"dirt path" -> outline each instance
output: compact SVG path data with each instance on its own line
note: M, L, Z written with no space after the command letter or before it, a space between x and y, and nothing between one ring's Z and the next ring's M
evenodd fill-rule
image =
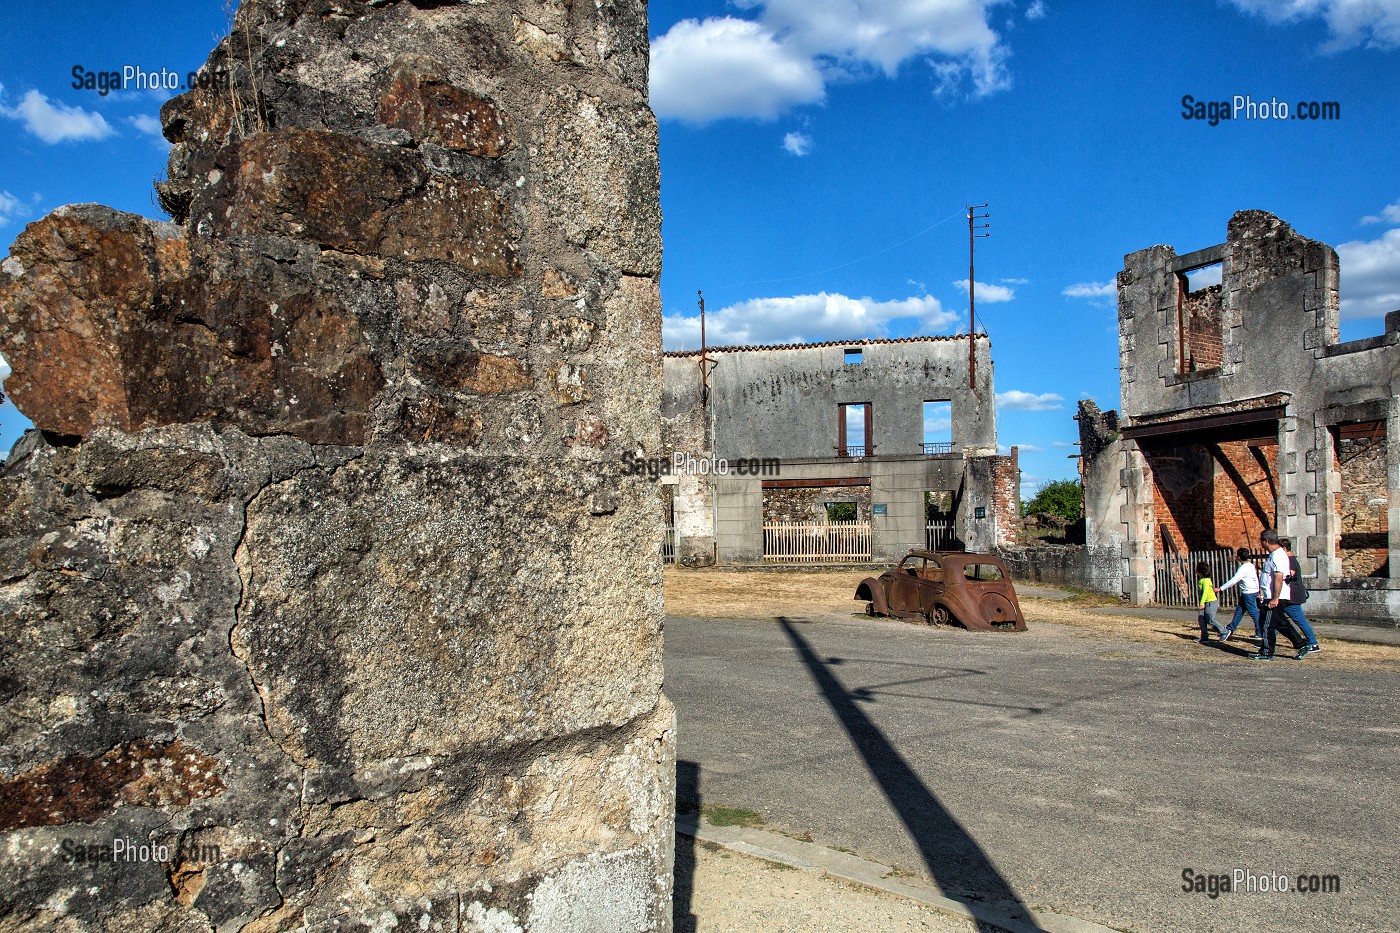
M666 611L672 615L708 618L760 618L784 616L821 621L859 621L865 604L852 598L858 583L869 573L849 570L755 571L689 571L668 567L665 572ZM1204 663L1242 663L1242 655L1194 643L1198 633L1194 622L1152 618L1111 611L1122 604L1104 597L1080 596L1059 600L1020 596L1021 606L1031 630L1024 638L1115 638L1154 645L1165 655L1199 660ZM1345 669L1400 669L1400 647L1366 644L1327 639L1325 626L1318 628L1325 650L1308 658L1305 663ZM1253 650L1253 642L1236 635L1240 650ZM1241 636L1252 628L1246 619Z
M926 931L930 933L973 933L977 925L905 899L816 873L799 870L739 854L704 841L677 837L675 920L675 933L897 933L901 931Z

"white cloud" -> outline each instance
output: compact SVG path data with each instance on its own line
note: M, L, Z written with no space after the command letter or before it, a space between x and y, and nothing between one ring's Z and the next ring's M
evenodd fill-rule
M29 90L14 108L0 102L0 114L23 122L26 129L47 143L80 140L100 140L114 135L115 131L100 114L53 101L37 90ZM4 87L0 86L0 95Z
M1000 280L1002 284L1011 285L1022 285L1029 284L1030 279L1022 278L1004 278Z
M1035 394L1019 390L1010 390L996 393L996 405L999 410L1018 411L1047 411L1058 410L1062 408L1063 397L1055 393Z
M0 227L5 226L25 212L25 205L21 200L15 197L8 191L0 191Z
M658 117L702 123L725 117L773 118L794 105L815 103L824 99L824 80L813 60L780 41L764 24L730 17L701 20L689 19L677 23L651 45L650 102Z
M1390 311L1400 310L1400 226L1386 231L1380 238L1369 241L1353 241L1336 246L1340 262L1340 312L1343 319L1380 317Z
M978 300L988 304L1008 302L1014 299L1015 295L1014 289L1003 285L997 285L980 282L976 283L976 295ZM961 279L952 283L963 293L968 293L968 279Z
M160 141L164 141L161 123L158 118L143 114L129 117L127 121L140 132L153 137Z
M1360 223L1367 225L1385 223L1400 225L1400 201L1396 201L1382 209L1380 215L1369 215L1362 218Z
M1017 447L1019 453L1037 453L1042 452L1043 448L1035 444L1023 443L1013 445L998 444L998 453L1004 456L1009 455L1012 446Z
M0 382L3 382L11 374L12 370L8 363L2 355L0 355Z
M1077 447L1078 445L1070 442L1054 441L1051 446L1056 448L1060 448L1064 449Z
M1117 293L1117 285L1113 280L1106 282L1088 282L1071 285L1062 290L1062 295L1073 298L1086 298L1090 299L1116 297Z
M1328 25L1331 37L1322 48L1327 51L1340 51L1361 45L1382 49L1400 48L1400 5L1392 0L1230 0L1234 5L1244 12L1261 16L1270 22L1283 23L1322 18Z
M730 16L682 20L651 44L651 103L657 115L701 123L726 117L772 118L790 107L822 101L827 80L860 77L873 70L892 77L907 60L929 57L938 89L947 93L970 82L975 94L986 95L1011 85L1005 68L1006 50L988 22L988 9L1000 0L766 0L735 0L736 6L757 11L756 20Z
M1034 0L1027 10L1025 15L1028 20L1038 20L1044 18L1047 14L1047 9L1043 0Z
M795 156L801 157L807 155L810 151L812 143L811 137L799 132L789 132L784 136L783 146L786 151Z
M915 320L924 333L935 333L946 329L958 319L956 314L945 310L936 298L925 295L887 302L822 292L818 294L755 299L729 306L706 316L707 341L713 346L800 343L888 336L890 322L898 320ZM675 314L665 316L662 323L666 349L698 349L700 345L699 317Z

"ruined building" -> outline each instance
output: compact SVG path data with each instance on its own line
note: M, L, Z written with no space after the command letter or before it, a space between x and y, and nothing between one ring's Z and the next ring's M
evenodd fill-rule
M247 0L205 68L215 80L163 108L164 131L174 146L160 196L175 222L162 224L95 205L64 207L21 233L0 273L0 349L14 369L5 389L38 427L16 444L0 475L0 929L69 931L342 930L638 931L670 928L674 716L662 693L661 523L654 484L619 473L617 451L659 447L661 245L655 122L647 104L647 13L642 1L474 3L380 0Z
M1162 598L1181 581L1164 558L1258 546L1258 533L1268 526L1291 538L1311 592L1310 615L1391 622L1400 617L1400 532L1396 521L1400 507L1400 311L1387 316L1384 335L1343 343L1338 340L1338 259L1331 247L1299 235L1278 218L1260 211L1242 211L1230 219L1225 243L1181 255L1165 245L1130 253L1118 277L1122 405L1115 425L1081 412L1089 546L1117 554L1121 588L1136 605ZM1220 283L1192 288L1190 273L1219 264Z
M852 517L869 531L857 560L896 561L910 549L926 547L926 492L941 498L952 515L954 545L981 552L1014 541L1019 507L1019 477L1015 456L997 456L994 385L989 339L979 334L971 380L967 337L925 337L779 346L721 347L700 351L669 352L664 356L663 450L705 460L712 457L731 466L727 476L702 475L682 470L668 477L664 490L675 528L675 559L681 564L755 563L773 555L763 527L775 521L825 523L829 505L850 503ZM949 440L925 445L925 412L940 404L952 419Z

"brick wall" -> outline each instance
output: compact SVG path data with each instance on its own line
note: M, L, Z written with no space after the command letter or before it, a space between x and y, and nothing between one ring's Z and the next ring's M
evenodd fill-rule
M1160 449L1147 454L1154 480L1153 497L1159 536L1165 533L1180 551L1256 546L1260 531L1274 524L1276 513L1276 446L1252 447L1242 441L1201 446Z
M1020 525L1020 477L1018 457L1018 448L1013 446L1009 456L988 457L991 464L991 509L996 528L995 547L1011 547L1017 544Z
M1186 357L1185 372L1218 368L1221 364L1223 355L1222 348L1223 331L1222 322L1222 286L1215 285L1183 295L1182 320L1186 328Z

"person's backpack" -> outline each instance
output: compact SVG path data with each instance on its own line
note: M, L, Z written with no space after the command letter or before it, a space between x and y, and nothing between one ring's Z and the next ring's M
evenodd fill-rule
M1289 561L1291 571L1285 579L1289 587L1289 596L1288 603L1301 604L1306 602L1309 596L1309 592L1304 582L1300 566L1296 558L1290 556Z

